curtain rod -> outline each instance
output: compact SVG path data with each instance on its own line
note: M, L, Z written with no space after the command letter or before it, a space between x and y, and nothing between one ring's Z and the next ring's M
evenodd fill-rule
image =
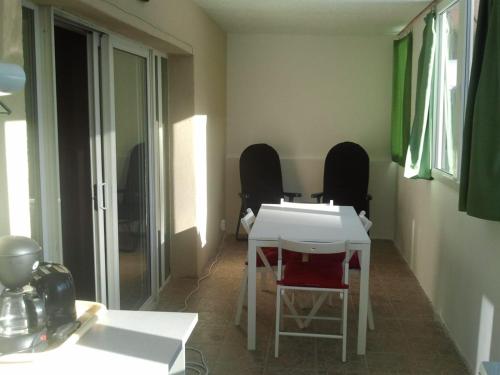
M420 12L408 22L408 24L398 33L398 37L402 37L406 32L408 32L415 22L420 19L421 16L427 12L436 5L439 1L440 0L433 0Z

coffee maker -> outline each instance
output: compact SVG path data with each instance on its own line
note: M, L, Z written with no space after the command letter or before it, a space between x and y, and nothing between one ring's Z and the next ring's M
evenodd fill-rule
M42 255L42 250L36 242L28 238L19 236L5 236L0 238L0 282L5 288L0 295L0 351L1 355L18 352L43 350L47 345L46 314L43 300L32 286L28 285L32 278L33 272L37 268Z
M60 264L54 263L41 262L34 272L30 284L36 291L43 300L46 314L46 324L48 332L49 341L56 340L62 340L75 329L78 324L76 320L75 295L75 290L72 275L66 267Z

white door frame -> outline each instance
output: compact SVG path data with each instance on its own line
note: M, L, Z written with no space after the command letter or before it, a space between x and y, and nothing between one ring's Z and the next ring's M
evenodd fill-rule
M166 228L166 217L170 214L166 212L165 207L167 199L165 195L165 187L170 181L169 176L165 174L165 162L164 157L165 147L169 148L169 135L167 123L167 119L163 119L163 86L162 75L167 73L162 70L161 59L167 59L167 55L155 50L153 51L154 87L154 94L153 99L155 118L155 125L154 129L155 135L155 143L157 150L155 160L156 180L155 184L156 188L155 196L157 197L156 208L156 223L159 243L158 248L160 262L157 266L161 271L161 280L159 280L159 289L163 288L168 281L165 272L166 260L165 256L166 252L166 245L171 249L170 243L166 244L166 233L170 232L170 228ZM171 237L169 233L168 240L169 242Z
M98 32L92 31L88 38L88 50L93 52L89 56L89 85L89 89L93 91L93 102L89 103L89 118L92 119L90 134L91 166L92 190L92 194L94 205L93 214L94 258L95 284L96 300L102 303L107 303L106 253L105 232L105 215L107 209L104 194L104 189L106 185L103 180L102 159L102 139L100 81L100 63L99 58L100 38Z
M154 160L154 130L153 122L154 118L151 81L152 74L150 49L113 35L101 35L102 55L103 129L104 133L103 142L103 151L104 165L107 183L105 188L108 211L106 218L106 226L108 230L106 238L107 246L108 308L120 309L119 245L118 232L118 209L116 161L116 138L114 80L114 71L113 50L116 49L131 53L146 59L147 69L146 68L147 121L148 157L149 161ZM148 309L154 306L157 298L158 290L157 245L155 207L155 168L150 161L148 173L149 181L149 211L149 218L150 266L150 278L151 294L140 309Z
M40 12L38 6L28 0L22 0L22 7L33 11L34 33L34 47L35 65L36 91L35 95L36 99L36 109L37 113L36 117L38 133L38 149L39 171L40 195L40 214L42 237L42 242L38 245L42 246L44 259L49 259L50 255L49 249L51 248L49 241L49 229L46 205L47 205L47 192L45 187L46 151L41 140L45 133L43 130L44 126L45 112L42 103L43 88L47 85L41 82L44 62L45 58L42 58L41 44L47 37L43 36L41 29ZM45 17L51 24L52 18L49 14L49 17Z
M40 7L24 0L23 5L35 11L35 47L36 65L38 125L40 165L41 211L43 238L44 260L63 263L60 201L59 166L57 117L56 85L55 78L54 20L54 12L52 7Z

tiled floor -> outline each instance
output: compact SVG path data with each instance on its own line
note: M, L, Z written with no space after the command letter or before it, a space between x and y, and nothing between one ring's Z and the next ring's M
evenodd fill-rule
M351 286L348 334L348 362L344 364L340 361L341 340L333 340L286 337L281 339L279 360L274 358L274 329L275 297L271 291L262 291L259 283L257 298L257 350L253 352L246 351L246 320L243 316L241 326L237 327L233 323L237 297L246 253L246 242L239 242L229 237L225 242L220 260L211 277L202 282L199 292L190 299L187 311L199 312L199 322L187 345L203 350L212 375L240 374L287 374L292 375L319 374L323 375L352 374L420 374L433 375L442 374L457 375L468 374L466 367L440 324L434 318L430 304L415 278L390 241L373 241L372 264L370 279L371 298L373 303L376 329L367 333L367 356L359 356L355 354L357 324L358 276L351 277ZM183 307L185 296L195 287L195 281L190 279L172 280L160 297L159 310L176 311ZM325 306L325 311L337 308L335 303L333 307ZM198 360L193 353L187 359ZM265 287L270 290L273 285L269 282Z

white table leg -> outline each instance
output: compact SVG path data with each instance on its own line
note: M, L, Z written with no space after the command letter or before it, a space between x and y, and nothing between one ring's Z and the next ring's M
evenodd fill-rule
M360 355L364 355L366 351L367 314L369 295L369 278L370 256L370 244L359 246L359 253L361 265L360 280L359 312L358 323L358 331L357 354Z
M256 350L256 251L256 240L248 240L248 289L248 295L247 312L248 316L247 321L248 325L247 330L247 346L248 350Z

